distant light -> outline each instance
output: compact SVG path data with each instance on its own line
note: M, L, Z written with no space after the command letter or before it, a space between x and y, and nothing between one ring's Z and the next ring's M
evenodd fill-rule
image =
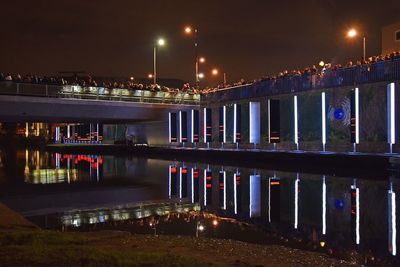
M150 79L153 78L153 74L148 74L148 78Z
M217 75L218 74L218 70L217 69L213 69L212 72L213 75Z
M165 40L162 38L160 38L160 40L159 38L157 42L159 46L164 46L165 44Z
M325 65L324 61L321 60L319 63L319 66L323 67Z
M357 35L357 31L354 29L350 29L347 34L348 37L352 38L356 36Z
M327 244L323 241L321 241L320 244L321 247L323 247Z
M153 223L151 221L149 224L150 227L153 227Z
M133 75L131 78L130 76L130 80L133 81L134 79Z
M199 73L198 76L200 79L204 78L204 74L203 73Z
M218 225L218 220L214 219L213 221L213 225L216 226Z
M198 228L199 231L202 231L206 228L202 225L199 225Z
M206 61L204 57L200 57L202 58L199 58L199 62L202 63L204 63Z
M186 27L185 29L185 33L188 34L190 34L192 32L192 28L190 27Z

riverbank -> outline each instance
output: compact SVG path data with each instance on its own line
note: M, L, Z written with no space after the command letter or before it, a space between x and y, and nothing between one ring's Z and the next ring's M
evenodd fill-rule
M137 146L113 145L80 145L76 144L72 145L56 144L56 145L47 145L46 150L60 153L83 154L118 155L118 156L127 155L159 159L176 160L186 162L206 162L210 164L229 166L230 165L240 167L269 169L311 173L331 173L340 176L349 177L354 176L375 179L378 177L387 176L391 167L390 159L399 156L389 154L351 153L317 152L293 151L278 151L251 149L206 149L202 148L198 149L175 147L159 147Z
M276 245L265 246L246 243L238 241L206 238L198 238L183 236L160 236L131 234L128 232L108 231L85 233L64 233L49 231L37 231L33 232L19 231L12 232L0 232L0 250L1 266L186 266L303 266L359 266L352 260L338 260L317 252L304 251Z

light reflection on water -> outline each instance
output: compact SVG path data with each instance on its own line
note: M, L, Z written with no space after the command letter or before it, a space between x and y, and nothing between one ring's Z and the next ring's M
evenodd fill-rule
M394 174L390 177L379 177L375 180L367 180L356 177L338 177L331 174L311 174L260 169L256 170L229 166L216 166L200 163L184 163L161 160L89 155L67 155L33 151L17 152L17 160L23 159L25 164L22 168L23 183L17 186L15 192L7 192L7 186L14 181L3 172L5 183L0 200L20 212L27 214L32 210L38 211L33 218L40 224L39 217L57 218L53 220L47 220L46 226L50 228L66 228L88 225L100 225L118 221L135 220L157 216L166 216L171 213L186 214L193 210L198 212L205 211L220 217L229 218L253 224L268 232L278 233L283 236L305 240L327 247L371 252L382 257L397 256L398 198L396 194L399 189L399 180ZM78 200L74 198L69 199L68 205L58 206L60 194L70 194L74 183L79 190L73 194L83 197ZM112 187L104 186L100 193L90 194L98 184L103 184L105 180L115 181ZM86 195L90 198L104 198L103 202L86 204L81 201ZM67 186L60 191L52 192L46 185L59 183ZM18 188L29 185L38 185L27 194ZM28 205L17 204L16 197L24 199ZM80 182L86 182L95 187L79 187ZM144 187L136 188L136 183L147 183L145 192ZM49 199L54 199L51 209L47 209ZM133 186L137 191L126 191ZM4 166L4 155L0 160ZM46 202L39 199L46 196ZM129 183L116 179L122 178Z

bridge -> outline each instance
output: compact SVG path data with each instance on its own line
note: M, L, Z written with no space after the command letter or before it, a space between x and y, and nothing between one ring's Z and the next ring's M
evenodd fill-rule
M162 119L168 111L197 107L200 103L200 96L197 94L193 94L178 92L153 92L145 90L132 90L116 88L111 89L100 87L85 87L70 85L61 86L55 85L36 84L9 82L0 82L0 117L2 122L67 122L130 123L148 121L153 121Z

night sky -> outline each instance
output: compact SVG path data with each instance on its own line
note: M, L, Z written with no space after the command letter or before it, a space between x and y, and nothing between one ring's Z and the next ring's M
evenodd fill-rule
M2 1L1 5L0 26L1 35L0 48L0 72L44 74L48 75L67 70L83 70L94 76L124 76L145 77L152 72L153 46L157 37L162 36L167 40L167 46L158 51L158 77L177 78L192 81L194 77L194 55L193 38L184 35L183 30L186 25L196 26L199 30L199 53L207 58L206 64L201 67L206 76L203 85L217 83L216 78L210 78L211 68L215 67L227 73L229 83L236 81L243 77L249 80L286 69L302 68L320 62L344 63L350 59L356 59L362 56L362 39L350 40L345 38L346 30L353 25L367 37L367 55L375 55L380 53L381 45L381 27L400 20L400 0L360 1L336 1L332 0L320 1L268 1L264 0L230 1L202 0L192 1L168 0L127 1L79 0L57 1L58 0Z

